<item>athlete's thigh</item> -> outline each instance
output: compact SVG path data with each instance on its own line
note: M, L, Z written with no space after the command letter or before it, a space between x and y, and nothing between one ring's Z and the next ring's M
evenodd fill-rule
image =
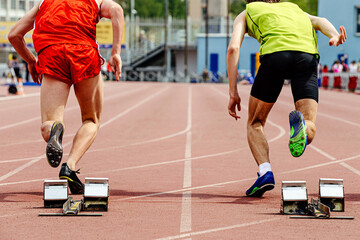
M317 71L318 61L315 56L310 54L298 52L296 55L296 63L294 67L293 75L291 78L291 85L292 93L294 98L294 102L303 99L312 99L318 102L318 80Z
M48 75L44 74L42 81L41 88L41 101L40 99L41 105L41 114L42 122L49 121L63 121L64 110L66 105L70 89L71 86L64 82Z
M88 79L85 79L74 85L75 94L77 98L81 110L82 120L84 121L88 119L92 119L93 121L97 123L100 121L100 117L102 109L103 99L103 82L100 74L96 76Z
M278 52L280 53L275 53L264 56L257 74L254 81L251 91L251 96L261 100L268 103L275 103L282 89L284 81L284 73L283 73L286 68L287 61L286 61L288 53L286 52Z

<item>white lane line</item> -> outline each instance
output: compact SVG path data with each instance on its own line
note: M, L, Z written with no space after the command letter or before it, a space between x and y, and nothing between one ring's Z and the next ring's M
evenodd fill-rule
M184 189L180 189L163 192L156 193L137 196L114 200L112 201L120 201L133 200L142 198L147 197L151 197L161 195L174 193L187 191L191 190L195 190L213 187L226 185L238 183L246 181L252 181L257 179L256 177L252 177L250 178L236 180L225 182L218 183L194 187ZM355 156L354 156L343 159L338 160L320 164L318 164L302 168L295 169L287 171L282 172L278 173L282 175L287 174L304 171L321 167L335 164L352 160L360 158L360 154Z
M144 168L171 164L185 162L183 161L188 160L184 158L182 159L174 160L163 162L154 163L150 164L135 166L109 170L92 172L88 173L88 175L97 175L105 173L110 173L122 171L138 169ZM235 150L224 152L206 155L196 157L192 157L191 160L206 159L213 157L221 156L234 153L239 151L246 150L249 148L247 147L243 147L245 148L240 148ZM0 183L0 186L10 185L21 184L31 182L43 181L45 179L39 179L35 180L32 180L16 182Z
M298 172L308 170L317 168L326 166L340 163L352 160L359 158L360 158L360 154L358 155L352 156L347 158L336 160L332 160L334 161L319 164L313 165L306 167L295 169L287 171L280 173L281 174L285 174Z
M27 158L22 158L10 160L4 160L0 161L0 164L7 163L11 163L15 162L26 161L32 160L35 158L33 157L29 157Z
M182 207L180 227L180 233L188 232L192 230L192 220L191 207L191 203L192 191L187 191L183 192L182 201ZM191 146L192 134L191 129L186 135L185 152L184 171L183 188L188 188L192 186L192 180L191 157ZM188 102L187 121L187 125L190 130L192 126L192 89L190 85L188 93Z
M345 119L333 116L323 113L320 111L318 111L317 114L319 116L325 117L330 119L345 123L351 125L358 127L360 127L360 124L358 123L353 122L351 121L345 120ZM280 100L278 100L277 103L281 103L283 105L294 107L294 105L292 104L288 104L290 103Z
M100 127L104 127L127 114L133 110L137 108L145 103L159 95L168 89L169 89L169 86L166 86L168 87L162 89L154 94L144 99L131 107L127 109L121 113L110 119L101 125Z
M272 219L267 219L263 220L250 222L239 224L228 226L217 228L209 229L201 231L194 232L181 234L179 235L166 237L164 238L159 238L156 240L169 240L178 239L196 236L205 234L234 229L236 228L249 227L249 226L263 224L267 222L278 221L276 220L284 219L282 218L270 218Z
M350 125L357 126L355 127L360 127L360 124L358 123L357 123L350 121L337 117L332 116L324 113L318 112L318 115L329 118L335 120L345 123L346 123Z
M356 174L360 176L360 171L356 169L344 162L340 162L339 164L344 167ZM337 160L336 159L336 158L321 150L311 145L310 146L324 156L333 161Z
M4 97L0 97L0 101L4 101L16 99L20 99L32 97L36 96L40 96L40 92L36 92L38 93L33 93L24 95L8 96Z
M336 158L325 152L318 148L313 145L309 145L310 148L311 146L311 148L327 158L333 161L337 159Z
M192 179L191 162L191 141L192 133L191 131L186 134L186 144L185 153L184 170L183 188L191 187L192 183Z
M181 218L180 229L180 233L190 232L192 229L192 217L191 204L192 192L190 191L184 191L182 195L182 205Z
M170 191L154 193L150 194L136 196L119 199L112 200L113 202L116 201L125 201L134 200L147 197L152 197L167 194L169 194L193 190L197 190L201 189L214 187L226 185L243 182L246 181L255 180L258 178L254 177L252 177L250 178L236 180L225 182L218 183L205 185L196 187L194 187L183 189L170 190Z
M108 170L106 171L96 172L97 174L102 173L106 173L120 171L148 167L162 165L175 163L184 161L184 159L179 159L181 160L176 160L158 163L150 164L139 166L125 168ZM192 158L189 160L200 159L205 158L218 156L228 154L230 154L243 149L248 149L246 148L242 148L238 149L222 153L219 153ZM273 123L274 122L269 121L270 124L272 124L280 129L280 134L278 135L274 138L269 140L268 142L272 142L280 138L285 134L285 130L280 126ZM190 130L191 125L188 124L188 125L186 129ZM8 185L11 184L16 184L16 182L14 183L4 183ZM189 120L188 118L188 122L189 124ZM4 184L0 184L0 186L2 185ZM102 124L101 128L103 126ZM1 177L0 180L1 182Z
M0 127L0 131L6 129L13 128L11 127L16 127L20 125L26 124L33 121L38 120L40 121L41 117L39 116L37 117L31 118L27 120L22 121L11 124L10 124ZM115 94L112 96L108 97L104 99L104 102L117 97L131 94L135 92L141 91L141 90L146 87L141 87L143 88L136 89L132 91L128 91L120 94ZM79 109L79 107L78 105L74 105L76 106L69 107L65 109L65 112L71 111L75 109ZM73 135L75 135L74 133Z
M6 148L7 147L19 145L28 144L42 143L44 141L41 137L41 139L33 140L24 141L20 142L21 141L4 144L1 144L0 146L1 148L4 147ZM63 139L68 137L72 137L76 134L73 133L71 134L67 134L63 135Z
M339 117L332 116L321 112L322 111L318 111L317 114L319 116L325 117L328 118L345 123L351 125L358 127L360 127L360 123L358 123L351 121L343 119ZM289 106L293 108L294 106L294 104L292 102L291 104L288 102L280 100L277 100L276 104L277 103L281 103L282 105ZM290 97L290 95L288 94L284 94L285 96ZM240 92L241 90L245 91L244 89L240 88L239 87ZM322 100L320 103L321 104ZM248 94L248 91L247 92Z
M354 168L346 163L343 162L339 164L353 172L354 173L360 176L360 171Z
M129 108L112 118L111 118L99 127L101 128L113 122L117 119L124 116L125 115L143 104L149 101L155 97L168 89L170 87L167 87L162 89L154 94L144 99L138 103ZM16 174L26 168L32 165L42 159L45 158L45 154L42 155L23 165L19 167L0 177L0 182ZM70 141L62 145L65 147L72 143L72 141Z

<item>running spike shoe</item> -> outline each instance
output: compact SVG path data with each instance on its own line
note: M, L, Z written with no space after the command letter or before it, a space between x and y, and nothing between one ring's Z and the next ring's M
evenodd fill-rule
M258 178L254 184L246 191L246 196L251 197L262 197L265 192L273 189L275 185L274 175L273 175L272 171L269 171L261 177L259 177L259 173L256 174L258 174Z
M303 116L301 112L297 111L293 111L289 113L290 131L289 149L293 157L300 157L303 153L304 152L307 145L307 138L305 121Z
M83 194L84 192L84 185L77 176L76 173L80 174L79 170L75 171L71 170L68 166L67 163L63 163L60 170L59 174L59 178L68 180L68 184L71 192L73 194Z
M62 139L64 131L64 124L61 122L54 122L51 129L46 149L46 154L48 162L51 166L55 168L59 166L62 159L63 154Z

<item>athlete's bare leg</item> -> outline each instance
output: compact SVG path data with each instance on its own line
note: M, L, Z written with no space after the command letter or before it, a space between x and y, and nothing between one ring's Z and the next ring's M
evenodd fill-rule
M316 132L316 124L315 126L316 120L316 116L318 107L318 103L315 100L311 99L301 99L296 102L295 105L296 110L301 112L303 114L306 126L307 140L307 144L310 144L313 140L315 136Z
M253 155L258 165L262 164L266 162L270 162L269 155L269 148L267 140L264 133L264 127L269 113L274 103L267 103L260 100L254 97L250 96L249 105L249 113L247 125L247 136L249 145Z
M100 117L102 109L103 99L103 84L102 79L100 75L89 79L82 80L82 81L74 86L75 93L80 106L82 119L82 125L76 134L73 140L73 143L67 162L68 165L71 170L76 170L76 166L79 161L84 154L94 141L97 134L98 129L100 125Z
M55 121L63 121L64 110L65 108L70 89L69 85L50 76L45 74L42 81L41 88L41 117L42 119L41 132L43 139L47 142L49 138L50 132L52 126Z

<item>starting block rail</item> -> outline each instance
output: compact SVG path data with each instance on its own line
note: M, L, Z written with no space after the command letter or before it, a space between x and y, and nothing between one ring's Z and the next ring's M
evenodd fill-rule
M80 213L83 207L83 201L81 200L73 200L72 197L69 197L65 203L63 205L63 212L61 213L39 213L39 216L101 216L104 214L98 213Z

